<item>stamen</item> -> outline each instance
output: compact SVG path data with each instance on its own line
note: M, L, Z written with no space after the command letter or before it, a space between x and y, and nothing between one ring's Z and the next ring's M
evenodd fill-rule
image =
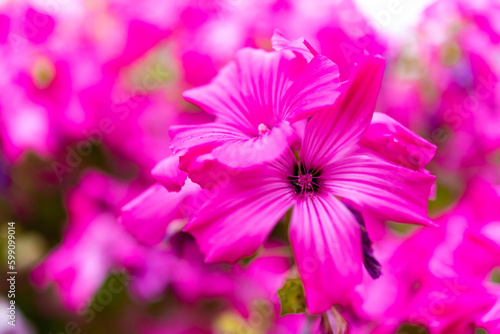
M258 125L258 131L259 135L263 135L269 132L271 130L264 124L262 123Z
M316 192L320 189L320 185L318 183L318 178L320 173L316 171L311 171L305 170L303 166L296 165L294 168L294 174L288 177L289 182L290 181L296 192L296 194L303 194L301 195L310 194Z
M299 176L297 181L297 185L301 187L302 193L306 192L309 193L313 191L312 182L312 175L308 174L304 174L306 175L301 175Z

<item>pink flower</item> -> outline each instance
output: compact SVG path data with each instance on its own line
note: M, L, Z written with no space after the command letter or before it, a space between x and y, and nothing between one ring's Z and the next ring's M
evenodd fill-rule
M86 307L111 271L120 269L123 263L137 254L134 241L120 226L110 214L103 214L92 220L77 240L71 240L67 234L63 243L48 256L32 273L32 280L37 286L45 287L50 283L55 283L57 292L64 306L73 311L79 311ZM113 234L113 239L108 237Z
M294 122L311 116L317 108L333 104L338 95L339 77L337 66L325 57L317 53L309 62L302 53L285 50L268 52L261 50L246 48L237 52L234 60L227 65L209 84L186 91L183 96L217 118L215 122L193 126L177 126L170 129L172 139L171 146L174 154L197 156L211 152L215 159L225 165L232 167L248 167L275 160L288 149L289 142L293 137L295 132L292 126Z
M394 56L392 70L385 78L383 93L381 99L384 111L417 133L424 134L440 147L434 160L438 168L438 177L445 182L449 175L459 176L466 182L469 178L479 175L495 180L500 178L498 166L493 162L500 146L500 124L498 87L500 66L498 60L498 32L495 28L496 16L499 6L492 1L474 3L458 0L451 1L437 1L425 10L416 32L420 36L417 43L408 49L407 42L391 52ZM450 186L459 184L454 180ZM446 177L439 177L440 171Z
M394 332L402 323L407 322L427 327L431 333L462 333L472 326L483 324L495 326L493 315L496 311L494 306L495 294L485 283L493 269L500 264L500 240L496 237L500 212L500 198L495 188L490 184L480 179L472 179L460 201L453 209L436 219L439 228L432 229L422 228L406 239L388 237L375 248L375 254L381 261L384 268L384 275L376 281L366 277L362 285L358 286L359 299L353 299L355 315L348 314L350 324L362 325L371 323L375 333Z
M72 311L79 311L87 307L94 296L112 271L126 270L134 277L128 282L130 289L138 298L149 299L157 297L166 287L170 281L170 273L175 257L171 251L163 248L149 249L142 246L120 225L115 215L116 205L128 197L129 188L120 182L99 173L91 172L85 175L77 188L68 196L69 226L60 245L51 252L30 274L35 285L45 287L53 283L64 307Z
M231 175L229 182L190 219L184 230L194 235L208 262L226 261L231 262L254 253L265 240L278 220L294 205L290 226L290 238L298 269L304 283L308 310L313 313L321 313L327 310L334 304L344 302L361 279L363 258L370 264L370 242L364 242L364 253L362 248L363 223L356 211L360 211L380 218L409 223L432 225L426 215L427 199L435 177L400 166L379 157L372 151L360 147L358 143L369 126L377 98L385 62L377 57L366 56L353 73L341 96L332 108L325 108L315 114L306 126L299 162L288 147L277 161L227 175ZM379 273L376 266L368 268L375 278Z
M117 201L125 195L126 187L98 173L89 173L83 178L79 187L72 192L68 198L70 224L60 245L50 253L46 259L32 271L32 280L38 286L44 287L51 283L55 283L57 291L65 307L73 311L78 311L86 307L103 282L111 271L120 269L126 264L134 263L143 250L139 249L135 242L117 222L113 214L109 201L113 200Z

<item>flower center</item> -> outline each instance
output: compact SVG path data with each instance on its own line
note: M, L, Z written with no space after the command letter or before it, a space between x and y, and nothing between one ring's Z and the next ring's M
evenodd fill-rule
M296 183L302 190L302 192L311 192L313 191L312 182L313 178L311 174L307 174L303 175L299 175Z
M303 195L308 194L312 194L318 191L320 187L318 178L321 172L309 170L304 170L304 168L297 165L296 164L294 174L288 178L292 186L294 187L296 194L301 194Z

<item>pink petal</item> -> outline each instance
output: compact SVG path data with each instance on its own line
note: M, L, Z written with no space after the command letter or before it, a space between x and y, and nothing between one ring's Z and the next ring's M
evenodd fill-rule
M319 196L313 197L306 197L299 200L293 211L290 226L290 238L298 269L304 285L307 308L309 312L318 314L326 311L336 304L341 304L347 302L355 286L362 281L362 252L360 228L351 212L337 199L332 195Z
M131 234L140 242L146 245L155 245L161 242L165 238L168 226L173 220L186 217L189 208L182 205L188 197L199 192L200 188L188 180L180 192L170 192L159 184L154 184L137 197L122 207L120 221Z
M434 157L437 147L416 134L389 116L381 113L375 112L371 123L360 143L364 146L371 149L387 159L403 166L418 170L422 170Z
M90 222L77 239L67 243L66 234L61 244L51 252L43 262L34 269L31 275L34 284L43 288L53 282L56 291L64 306L72 311L80 311L87 307L95 294L102 285L111 270L123 266L123 259L132 257L141 253L134 241L118 224L114 216L108 213L102 213ZM74 227L70 221L68 232Z
M303 55L286 50L278 52L267 53L259 50L261 52L239 52L238 57L242 73L241 77L242 81L241 86L243 96L247 99L246 104L249 112L255 120L256 125L263 123L269 127L282 120L290 119L293 121L308 117L314 109L324 106L332 105L339 95L338 89L340 82L338 78L339 74L337 66L326 57L317 54L308 64Z
M183 95L188 101L198 105L206 111L217 116L218 121L231 124L253 136L258 135L258 125L263 124L270 129L280 122L288 117L296 118L307 117L306 111L310 111L319 107L333 104L338 96L339 75L337 66L325 57L320 55L316 56L308 63L302 54L286 50L278 52L269 52L247 48L238 51L234 60L222 69L215 79L209 84L186 91Z
M279 124L261 136L247 139L242 139L235 141L229 141L213 150L213 157L230 168L243 168L258 165L275 160L280 157L289 146L289 139L294 138L294 130L288 122L284 121Z
M498 221L489 223L482 228L480 232L488 241L491 241L491 245L495 245L497 250L500 250L500 220Z
M293 203L293 192L289 184L275 168L268 166L264 166L244 171L232 176L229 182L213 189L208 201L192 218L184 229L194 236L201 250L205 254L207 262L233 262L243 257L252 255L265 240L277 222Z
M213 150L211 157L225 165L232 168L244 168L258 165L275 160L289 147L289 143L296 137L294 128L287 122L285 121L280 123L266 133L255 137L248 137L242 134L236 129L222 123L211 123L199 126L190 126L176 127L170 131L172 138L172 148L175 153L180 153L189 148L188 153L181 157L181 168L189 172L194 168L193 164L197 164L197 161L202 154Z
M307 65L305 69L289 88L285 108L288 112L284 114L284 118L294 122L311 116L319 108L333 105L338 98L340 94L339 86L340 84L338 67L326 57L321 55L316 55Z
M170 156L162 160L152 169L151 173L154 179L161 184L168 190L177 192L181 190L185 183L187 177L187 173L179 169L179 157L175 155L174 156Z
M243 170L229 167L214 159L213 154L205 154L195 157L187 156L181 157L181 168L188 170L190 179L204 189L213 189L219 187L226 186L233 176L238 176ZM291 175L294 171L293 167L296 162L296 158L291 150L287 148L280 158L267 164L267 165L280 171L282 175Z
M329 191L338 196L349 199L367 211L375 217L403 223L413 223L433 226L437 225L427 218L428 197L436 176L394 165L364 155L356 155L334 162L323 169L323 176L324 183Z
M200 126L191 126L175 127L169 132L172 138L171 146L175 155L185 150L193 155L195 148L198 155L213 152L213 157L229 167L244 168L272 161L280 156L296 135L289 123L309 117L317 108L332 105L338 96L339 75L337 66L324 56L315 55L309 63L302 54L288 50L269 52L247 48L238 52L234 61L227 65L210 84L185 91L184 97L217 117L217 122Z
M476 176L470 179L464 194L457 207L463 214L468 216L469 226L478 228L493 221L498 221L500 218L500 195L491 183L481 177Z
M222 164L214 159L211 153L198 156L187 155L180 158L180 165L182 169L188 171L190 179L197 184L203 189L212 189L222 183L227 183L231 175L239 173L239 170L234 170Z
M304 38L301 38L294 41L290 41L280 30L276 29L275 30L271 39L273 49L277 51L286 49L298 52L304 55L308 61L312 59L313 56L317 54L316 49L309 50L305 43L306 43Z
M354 71L341 96L332 108L325 109L315 114L307 125L303 146L302 155L303 160L307 166L319 166L324 165L331 160L338 154L350 148L360 140L370 123L378 96L379 89L381 84L385 62L382 58L366 56Z
M233 126L222 123L206 123L208 124L177 126L171 126L169 130L169 134L171 138L170 146L174 154L181 154L191 149L197 148L199 150L204 150L208 152L214 148L223 144L229 141L235 141L248 138L249 137Z

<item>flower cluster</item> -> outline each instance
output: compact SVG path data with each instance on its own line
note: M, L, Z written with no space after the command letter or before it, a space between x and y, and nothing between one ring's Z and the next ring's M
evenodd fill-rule
M404 333L500 333L500 50L499 5L492 0L473 3L462 0L438 0L423 9L417 25L396 36L392 18L405 18L414 4L392 3L386 8L370 12L363 1L343 0L223 0L59 1L8 1L0 5L0 89L0 222L16 222L16 298L0 296L0 305L15 305L16 332L181 334ZM11 325L0 324L0 332L10 333Z

